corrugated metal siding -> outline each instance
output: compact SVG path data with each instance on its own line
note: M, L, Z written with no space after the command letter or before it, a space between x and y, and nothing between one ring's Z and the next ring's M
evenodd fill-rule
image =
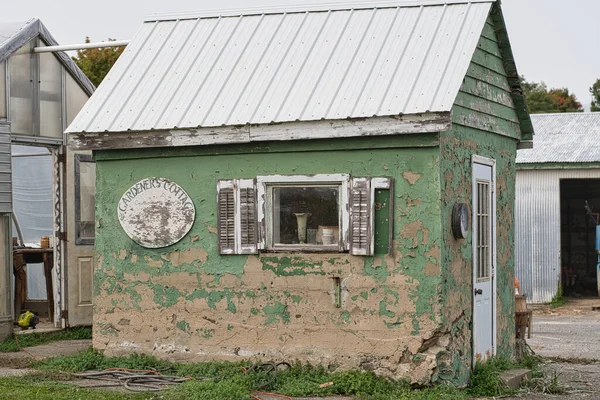
M516 191L515 226L515 273L520 282L522 292L528 294L528 301L535 303L548 303L557 292L561 269L560 186L560 179L571 179L600 178L600 169L587 169L585 170L517 170Z
M12 212L12 188L11 161L12 163L11 154L11 144L9 126L10 125L0 124L0 213L7 213Z
M572 163L595 162L600 161L600 116L600 112L594 113L537 114L531 116L535 132L533 149L519 150L517 159L517 163L546 163L567 162Z
M470 62L492 3L479 3L409 6L348 10L337 10L204 18L200 16L183 20L152 21L144 23L99 88L69 128L67 132L141 131L298 121L309 121L450 111Z

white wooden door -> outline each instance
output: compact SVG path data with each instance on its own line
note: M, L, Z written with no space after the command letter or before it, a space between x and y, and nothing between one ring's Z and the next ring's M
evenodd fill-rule
M494 354L496 320L495 309L495 211L495 182L493 162L484 164L474 161L473 166L473 246L473 302L474 306L473 317L473 336L474 358L475 362L486 359Z
M68 326L92 325L94 254L95 212L95 164L90 153L80 152L67 152L67 235L65 284L66 302L66 318Z

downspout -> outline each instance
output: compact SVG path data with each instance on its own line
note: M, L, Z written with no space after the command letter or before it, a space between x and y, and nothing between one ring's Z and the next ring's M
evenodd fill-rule
M11 212L12 219L17 231L19 241L19 245L22 246L24 246L24 240L21 228L19 224L18 219L13 209L12 214Z

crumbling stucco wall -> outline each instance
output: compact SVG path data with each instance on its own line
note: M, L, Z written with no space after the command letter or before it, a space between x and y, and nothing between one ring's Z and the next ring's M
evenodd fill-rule
M440 180L438 137L432 134L387 138L362 138L339 141L319 141L172 150L146 150L97 153L97 207L96 266L94 282L94 346L112 355L141 351L172 360L198 361L212 359L237 360L251 358L287 360L299 359L332 367L369 369L388 376L411 378L413 382L428 383L434 378L439 354L450 341L439 334L444 304L441 275ZM394 206L393 255L379 254L374 257L354 257L347 254L299 254L263 253L259 256L222 256L218 254L216 231L216 179L243 178L272 174L315 174L319 173L347 173L357 176L394 176L394 204L386 204L384 193L378 193L376 242L380 244L386 231L387 207ZM164 249L145 249L130 240L120 228L116 211L119 198L134 182L153 176L168 178L182 186L193 199L196 207L196 221L191 231L180 243ZM333 276L341 277L343 291L341 308L335 308Z
M521 136L518 118L511 96L492 20L488 19L471 64L456 101L453 116L453 129L440 135L442 198L442 264L445 302L441 332L449 332L450 342L447 353L440 355L437 373L440 379L462 385L468 382L473 360L472 345L473 272L472 224L468 238L459 241L453 237L451 229L452 208L457 201L467 202L472 211L472 155L478 155L496 160L496 217L497 265L496 270L497 292L497 355L511 357L514 349L514 232L515 165L517 139Z

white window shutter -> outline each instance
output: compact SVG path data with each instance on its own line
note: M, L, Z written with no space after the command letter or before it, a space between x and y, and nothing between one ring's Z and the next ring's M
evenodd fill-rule
M256 197L256 185L254 179L238 179L235 184L236 190L236 202L239 206L236 210L237 214L236 223L236 241L238 245L236 253L241 254L257 254L258 250L257 246L258 240Z
M373 255L372 239L373 231L372 210L373 204L370 178L353 178L351 183L350 196L350 253L354 255Z
M218 213L217 217L218 231L218 245L220 254L235 254L236 249L235 232L235 199L234 184L233 180L224 180L217 183L217 193Z

